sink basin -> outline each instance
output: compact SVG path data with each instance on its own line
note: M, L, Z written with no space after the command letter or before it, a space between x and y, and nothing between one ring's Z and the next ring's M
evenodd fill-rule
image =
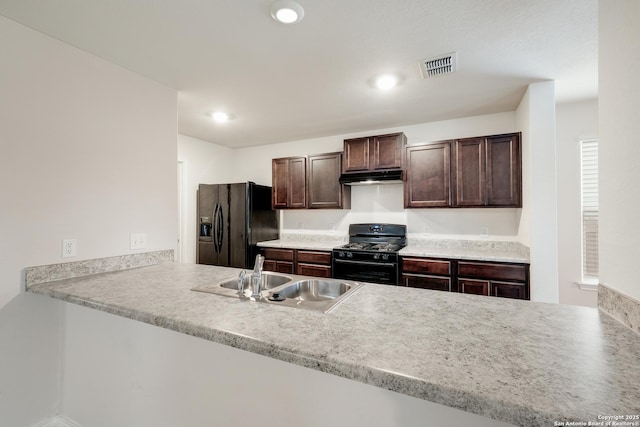
M269 290L282 285L292 280L291 277L269 272L263 272L261 276L262 283L260 288L264 290ZM220 284L220 286L227 289L238 290L238 283L237 279L231 279ZM251 283L251 272L249 271L245 277L244 284L244 289L250 289Z
M310 279L311 280L302 280L291 284L283 288L278 290L277 294L282 298L296 299L306 301L323 301L336 299L347 292L354 286L343 281Z
M270 272L262 272L262 299L256 299L251 296L252 292L250 284L251 271L248 271L245 280L244 295L238 296L238 287L237 276L229 278L221 282L216 282L198 286L191 289L193 291L203 292L228 297L239 298L243 301L251 301L328 313L363 285L356 282L334 279L323 279L291 274L286 275Z

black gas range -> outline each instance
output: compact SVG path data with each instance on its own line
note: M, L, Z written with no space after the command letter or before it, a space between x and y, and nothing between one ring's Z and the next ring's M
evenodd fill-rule
M349 244L333 249L332 254L332 265L333 277L349 280L395 285L399 283L400 274L399 267L399 250L406 246L406 226L395 224L350 224L349 229Z

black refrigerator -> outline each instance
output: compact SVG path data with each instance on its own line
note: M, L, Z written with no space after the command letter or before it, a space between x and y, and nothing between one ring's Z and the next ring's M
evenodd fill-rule
M196 263L243 268L253 268L255 257L258 252L257 242L261 241L279 239L279 223L277 213L271 206L271 187L259 185L252 182L227 184L202 184L198 185L197 206L198 234L196 256Z

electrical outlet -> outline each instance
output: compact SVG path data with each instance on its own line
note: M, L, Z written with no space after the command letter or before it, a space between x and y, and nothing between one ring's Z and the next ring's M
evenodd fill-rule
M133 250L142 249L146 247L146 234L144 233L131 233L130 236L130 249Z
M63 258L74 257L77 255L77 243L76 239L66 239L62 240L62 256Z
M482 227L481 226L480 231L481 236L486 237L489 235L488 228L489 227Z

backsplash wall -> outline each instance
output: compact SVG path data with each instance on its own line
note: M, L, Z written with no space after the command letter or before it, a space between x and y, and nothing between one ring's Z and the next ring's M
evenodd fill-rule
M492 239L516 240L518 229L521 209L510 208L484 209L403 209L403 188L401 183L369 186L353 186L351 192L351 201L352 205L350 210L286 210L281 213L282 230L329 230L347 232L350 223L398 223L407 225L408 233L427 234L439 237L487 238L482 233L482 228L486 228L487 233Z

